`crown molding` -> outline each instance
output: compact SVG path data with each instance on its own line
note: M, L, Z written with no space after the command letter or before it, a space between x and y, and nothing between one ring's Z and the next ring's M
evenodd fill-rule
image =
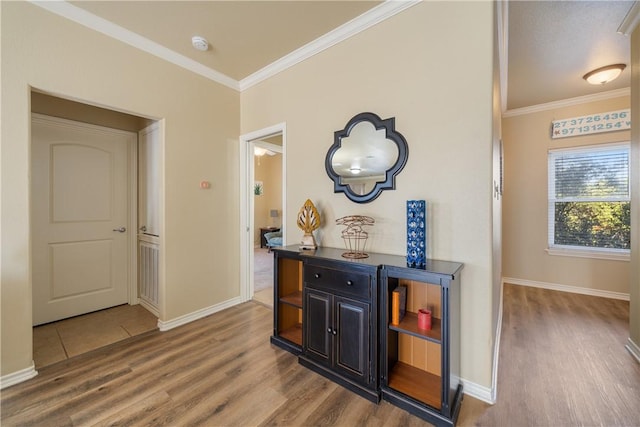
M640 1L635 1L633 5L623 20L618 29L617 32L626 36L630 36L640 23Z
M139 49L188 70L235 90L240 91L239 83L230 77L148 39L140 35L86 11L65 1L46 1L28 0L33 4L53 13L63 17Z
M423 0L386 0L386 1L337 28L268 65L240 81L240 90L243 91L313 56L405 10L421 2Z
M626 96L630 96L630 88L624 88L620 89L583 96L576 97L547 103L534 105L505 111L502 115L503 118L507 118L544 111L552 110L565 107L579 105L591 102L615 98Z
M238 82L230 77L176 52L140 35L64 1L27 0L31 3L53 13L111 37L218 83L240 92L287 69L292 66L357 34L422 1L423 0L388 0L341 26L285 56Z

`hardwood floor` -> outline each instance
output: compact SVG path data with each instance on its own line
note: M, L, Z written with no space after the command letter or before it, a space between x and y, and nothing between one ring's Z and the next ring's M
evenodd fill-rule
M629 303L624 301L511 285L504 286L503 321L498 376L498 398L496 404L488 408L478 419L477 424L489 426L640 426L640 364L624 349L629 333Z
M166 425L241 426L257 425L370 426L423 426L427 423L385 402L375 405L299 365L295 356L269 344L273 312L259 303L249 302L166 332L152 331L40 369L37 377L2 391L0 423L4 426ZM516 286L505 285L504 314L498 384L498 403L492 406L465 395L458 425L514 426L529 425L640 425L640 365L623 349L628 333L628 303L612 300Z

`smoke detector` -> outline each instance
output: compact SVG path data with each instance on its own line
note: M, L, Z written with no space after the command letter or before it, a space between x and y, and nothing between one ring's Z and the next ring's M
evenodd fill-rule
M193 36L192 39L192 44L194 48L200 51L206 51L208 48L208 41L204 38L200 36Z

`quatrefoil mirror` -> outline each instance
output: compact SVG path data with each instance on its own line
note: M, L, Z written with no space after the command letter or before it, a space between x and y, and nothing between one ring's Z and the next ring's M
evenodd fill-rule
M395 177L405 166L408 156L408 146L404 136L395 130L395 118L382 119L374 113L366 112L354 116L346 125L344 129L334 132L334 142L326 155L325 166L328 175L334 181L334 193L342 192L351 200L358 203L365 203L370 202L377 198L383 190L395 189Z

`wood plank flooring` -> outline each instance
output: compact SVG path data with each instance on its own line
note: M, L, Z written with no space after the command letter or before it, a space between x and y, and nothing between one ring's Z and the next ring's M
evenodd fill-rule
M35 378L2 391L0 424L4 426L104 426L108 425L155 426L235 426L268 425L307 426L423 426L427 423L385 402L375 405L299 365L295 356L269 344L273 312L259 303L249 302L166 332L152 331L41 369ZM628 333L628 302L506 285L497 404L492 406L468 396L464 398L458 425L513 426L640 425L640 365L623 349Z
M496 404L486 409L477 420L477 425L498 426L640 426L640 365L624 348L629 336L629 302L506 284L504 288L503 319L498 375L498 398Z

